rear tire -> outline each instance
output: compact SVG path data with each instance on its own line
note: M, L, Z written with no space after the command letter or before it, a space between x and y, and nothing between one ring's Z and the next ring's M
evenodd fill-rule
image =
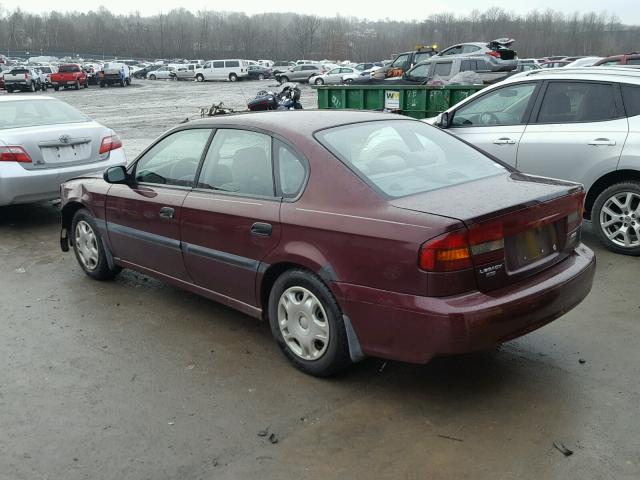
M60 87L56 85L56 86L53 87L55 91L59 91L59 89Z
M264 80L265 78L264 74L260 73L258 76L258 80Z
M83 208L76 212L73 218L70 235L73 240L73 247L76 258L80 266L87 275L92 278L98 280L107 280L112 279L123 269L119 266L109 267L106 253L104 247L101 234L90 212L87 209Z
M351 365L348 342L341 309L330 290L319 277L308 271L300 269L285 271L275 282L269 296L268 315L272 333L283 353L295 367L308 374L320 377L330 376ZM300 296L299 304L294 301ZM283 332L287 335L286 341Z
M288 83L289 82L289 78L285 76L280 76L278 80L280 84Z
M600 242L608 249L617 253L635 256L640 256L640 182L629 181L615 184L604 190L596 199L592 208L591 217L593 228ZM625 239L629 239L629 246L625 247Z
M237 75L235 73L231 73L229 76L229 81L234 82L236 82L238 79Z
M153 75L149 75L149 79L152 80L156 80L156 76L152 74Z

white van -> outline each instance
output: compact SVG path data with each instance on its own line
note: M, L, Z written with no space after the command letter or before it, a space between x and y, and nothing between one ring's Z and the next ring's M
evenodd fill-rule
M212 60L205 63L202 68L197 70L195 77L196 81L227 80L234 82L239 79L248 77L248 66L246 61L241 59L226 59L222 60Z

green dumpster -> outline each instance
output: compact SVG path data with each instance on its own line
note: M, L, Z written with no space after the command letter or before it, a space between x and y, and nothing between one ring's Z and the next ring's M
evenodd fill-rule
M388 86L384 85L340 85L338 86L313 86L318 91L318 109L343 109L388 110L397 111L405 115L419 119L433 117L483 88L485 85L449 85L435 86L419 85L415 86L407 85Z

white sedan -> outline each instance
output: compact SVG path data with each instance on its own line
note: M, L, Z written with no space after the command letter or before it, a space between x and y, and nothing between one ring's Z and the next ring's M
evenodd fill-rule
M358 72L354 68L348 67L336 67L326 73L319 75L312 76L309 80L309 84L321 85L328 84L341 84L344 75L352 74Z

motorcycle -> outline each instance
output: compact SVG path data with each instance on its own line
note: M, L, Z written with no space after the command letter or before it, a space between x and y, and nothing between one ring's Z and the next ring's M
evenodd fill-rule
M247 107L251 111L282 110L297 110L303 108L299 101L300 100L301 92L298 86L289 84L285 86L279 93L263 90L258 92L254 98L248 101Z

